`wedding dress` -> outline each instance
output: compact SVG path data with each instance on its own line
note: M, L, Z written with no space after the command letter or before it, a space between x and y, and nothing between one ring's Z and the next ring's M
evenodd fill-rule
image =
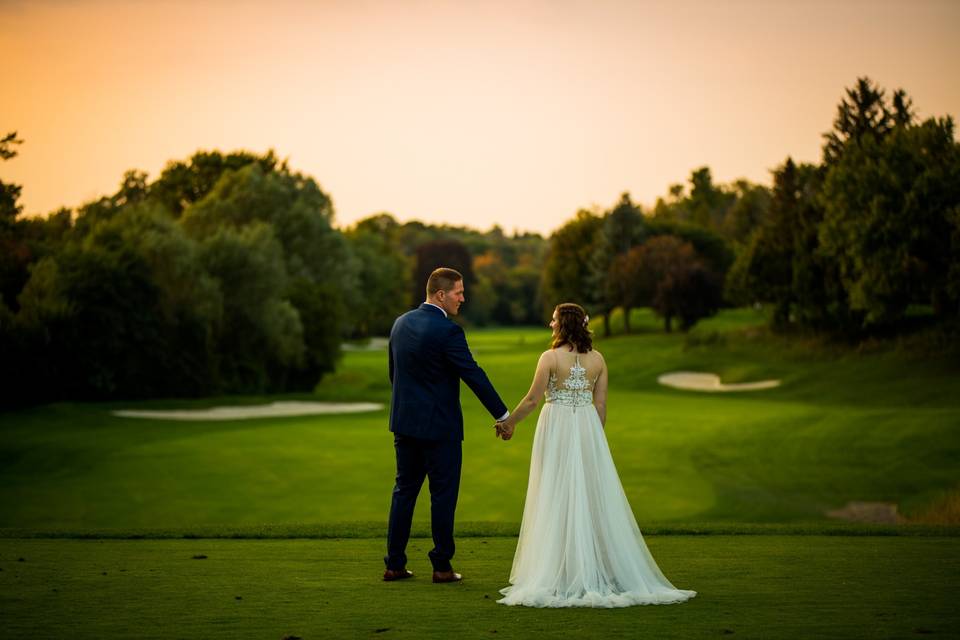
M661 572L647 548L627 500L612 459L597 410L592 404L595 379L588 378L578 355L563 380L551 373L545 393L546 401L536 425L523 520L508 587L501 590L500 604L536 607L622 607L645 604L666 604L683 602L697 595L695 591L676 589Z

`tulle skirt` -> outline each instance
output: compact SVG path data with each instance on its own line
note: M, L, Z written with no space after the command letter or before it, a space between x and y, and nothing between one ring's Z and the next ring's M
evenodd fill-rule
M650 554L628 503L611 456L599 416L592 405L575 407L547 402L540 414L534 438L528 486L520 534L509 581L511 585L501 590L500 604L536 607L622 607L645 604L667 604L683 602L695 596L696 591L676 589L665 577Z

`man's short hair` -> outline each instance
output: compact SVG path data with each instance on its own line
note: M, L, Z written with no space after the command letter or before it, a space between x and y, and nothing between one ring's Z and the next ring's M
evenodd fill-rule
M463 280L462 274L455 270L450 268L441 267L433 271L429 276L426 287L426 292L428 297L432 296L440 291L448 291L453 289L456 283Z

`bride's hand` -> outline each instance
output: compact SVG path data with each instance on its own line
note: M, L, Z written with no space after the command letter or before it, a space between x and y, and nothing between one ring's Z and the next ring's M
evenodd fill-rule
M515 424L508 418L507 420L503 422L498 424L498 434L501 439L505 441L511 439L515 428Z

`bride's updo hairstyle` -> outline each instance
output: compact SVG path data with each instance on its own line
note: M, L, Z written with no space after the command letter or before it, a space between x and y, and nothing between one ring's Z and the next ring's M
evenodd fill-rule
M557 348L564 345L568 345L574 348L577 352L584 353L592 351L592 333L588 327L588 317L585 310L580 306L574 303L562 303L557 306L555 310L557 321L553 336L551 348Z

